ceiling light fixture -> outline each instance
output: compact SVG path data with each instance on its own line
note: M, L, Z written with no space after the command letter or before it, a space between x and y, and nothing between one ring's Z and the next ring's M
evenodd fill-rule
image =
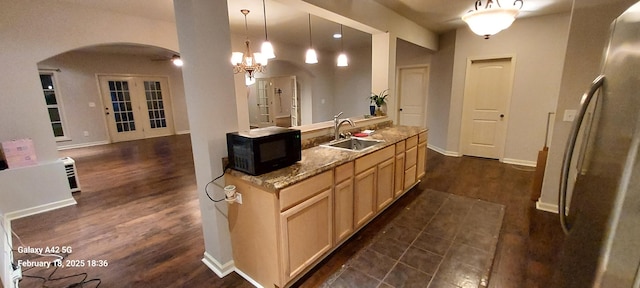
M245 53L239 52L232 52L231 62L234 66L234 73L246 72L247 83L251 82L252 78L254 78L256 72L263 72L268 62L268 58L263 57L261 53L251 53L249 35L248 37L248 32L247 15L250 11L246 9L242 9L241 12L245 18L245 28L246 32L245 49Z
M343 36L342 35L341 33L334 33L333 36L333 38L338 39L339 39Z
M315 50L313 48L312 43L312 39L311 20L311 15L309 14L308 22L309 30L309 38L310 46L306 53L305 62L305 63L309 64L313 64L318 63L317 55Z
M471 10L466 14L462 18L469 26L472 31L476 34L482 36L486 39L509 27L515 19L523 5L523 0L514 0L512 7L502 7L499 2L499 0L495 0L495 6L493 0L487 0L486 4L483 9L481 0L477 0L475 3L475 10Z
M262 55L268 59L272 59L276 57L274 53L274 50L272 45L268 40L267 28L266 19L266 11L265 0L263 0L263 6L264 26L265 38L265 42L262 43L261 50Z
M341 52L338 57L337 60L337 66L340 67L344 67L348 66L348 59L345 53L344 52L343 37L340 38L341 44ZM343 27L344 26L340 25L340 34L343 35Z
M173 55L171 59L171 61L175 66L179 67L183 66L184 63L183 62L180 57L181 56L175 55Z

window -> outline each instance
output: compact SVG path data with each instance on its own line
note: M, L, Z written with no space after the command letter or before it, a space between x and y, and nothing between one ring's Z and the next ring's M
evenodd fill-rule
M56 90L57 88L54 77L54 73L44 72L40 72L40 78L47 108L51 124L54 135L57 141L65 140L69 140L65 134L62 114L61 107L58 94Z

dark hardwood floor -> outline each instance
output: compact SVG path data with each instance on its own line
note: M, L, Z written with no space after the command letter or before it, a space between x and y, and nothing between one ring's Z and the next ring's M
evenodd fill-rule
M25 275L42 277L44 279L25 277L19 287L66 287L70 284L82 280L83 276L44 282L45 278L57 278L87 272L87 279L99 278L102 282L101 287L253 287L234 272L221 280L201 262L204 250L200 216L189 135L180 135L63 151L59 155L73 157L76 161L82 192L73 194L79 205L64 208L16 220L11 223L13 229L20 237L26 247L68 246L73 249L66 259L73 260L85 260L85 267L61 268L51 275L53 269L35 268L24 271ZM419 190L432 189L506 205L506 212L489 287L544 287L553 270L553 263L563 236L554 214L537 211L528 196L533 173L530 168L517 167L492 160L468 157L446 157L429 150L428 155L427 174L421 184L398 201L384 213L299 281L295 286L316 287L340 268L368 238L387 223L389 218L411 202ZM86 260L108 260L108 267L89 267ZM15 252L17 259L39 260L40 256ZM14 237L14 249L21 245L19 240ZM95 287L96 282L91 282L83 287Z

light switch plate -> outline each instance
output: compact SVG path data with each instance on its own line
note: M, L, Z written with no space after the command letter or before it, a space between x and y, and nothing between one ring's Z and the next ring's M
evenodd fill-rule
M571 122L574 121L577 111L572 109L569 109L564 111L563 121L567 122Z

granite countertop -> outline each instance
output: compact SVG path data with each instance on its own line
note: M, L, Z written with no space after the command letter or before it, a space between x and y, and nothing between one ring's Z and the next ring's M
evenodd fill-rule
M287 167L267 173L256 176L249 175L235 170L229 170L229 174L233 175L269 191L277 192L279 190L313 176L329 170L340 165L381 149L391 145L427 130L426 128L410 126L394 126L377 130L368 137L370 139L385 140L383 142L363 151L356 151L334 148L318 146L302 150L301 161Z

